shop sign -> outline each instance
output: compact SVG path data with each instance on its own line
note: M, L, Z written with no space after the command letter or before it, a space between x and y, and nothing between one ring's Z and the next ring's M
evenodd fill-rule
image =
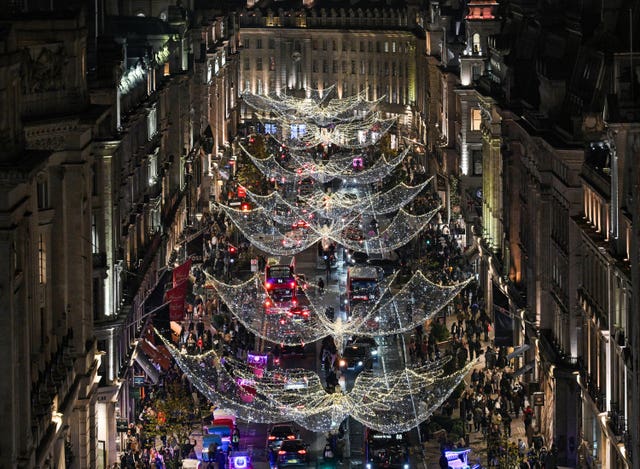
M545 404L545 397L544 392L535 392L533 395L533 405L536 406L544 406Z
M128 420L123 418L119 418L117 419L116 420L116 424L117 432L120 433L126 433L128 429Z

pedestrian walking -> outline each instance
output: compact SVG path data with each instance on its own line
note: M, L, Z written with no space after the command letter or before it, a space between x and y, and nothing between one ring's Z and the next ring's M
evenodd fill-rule
M235 424L234 427L231 440L232 440L232 445L233 451L237 451L239 450L240 438L240 433L238 428Z

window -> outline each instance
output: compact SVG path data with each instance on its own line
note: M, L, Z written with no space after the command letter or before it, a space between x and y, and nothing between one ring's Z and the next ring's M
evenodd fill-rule
M99 233L98 228L97 217L95 213L92 213L91 217L92 243L92 253L98 253L99 251Z
M250 68L250 62L248 57L243 59L243 66L244 70L249 70Z
M333 61L332 68L332 72L335 73L333 74L338 73L338 61L334 60Z
M322 46L322 50L325 51L326 51L328 46L328 42L325 38L325 40L323 40Z
M275 57L271 56L273 57L270 57L269 68L270 71L275 71L276 67L276 64Z
M482 175L482 150L471 150L472 156L473 167L473 171L474 175L478 176Z
M317 61L315 60L313 60L312 63L312 72L317 73L318 71Z
M256 70L258 71L262 71L263 67L262 61L262 57L258 57L256 60Z
M100 278L94 276L93 281L93 289L92 293L93 299L93 316L94 320L100 320L100 289L101 285Z
M360 41L359 48L360 46L360 52L364 52L365 50L364 41Z
M353 60L351 62L351 74L356 74L356 62L357 61Z
M323 60L322 67L322 72L324 73L328 73L328 62L327 60Z
M46 175L42 175L39 179L37 183L37 205L39 210L48 209L49 207L49 194L48 179Z
M482 117L481 119L481 113L480 109L476 108L471 110L471 130L474 131L479 131L480 129Z
M262 94L263 90L262 80L261 79L257 79L257 94Z
M244 44L245 48L249 49L250 47L250 39L246 39L244 42Z
M387 53L389 52L389 45L388 41L385 41L384 44L384 52Z
M397 49L396 51L396 43L394 40L392 43L392 52L395 53L396 53Z
M315 40L312 40L312 50L317 50L318 48L318 43L317 39L313 39Z
M360 74L363 75L366 73L366 68L365 61L363 60L361 60L360 65Z
M333 51L337 51L337 42L338 41L334 40L332 42L332 49Z
M478 33L474 33L472 37L473 43L473 54L477 54L481 53L480 36Z
M268 48L271 49L275 49L275 39L271 38L269 38L268 41Z
M368 52L371 53L373 52L373 44L370 40L368 43Z
M395 77L396 75L396 63L394 62L390 65L392 65L392 76Z
M381 49L380 42L376 42L376 52L379 53L381 52Z
M244 91L249 92L251 91L250 85L250 81L247 79L245 81Z
M342 41L342 51L345 52L346 52L347 48L347 44L346 41Z
M39 234L38 251L38 255L39 277L39 284L46 284L47 276L47 263L46 242L43 234Z
M256 39L256 49L262 49L262 39Z
M157 122L156 111L155 107L149 110L148 119L147 117L148 131L148 140L151 140L153 138L157 131Z

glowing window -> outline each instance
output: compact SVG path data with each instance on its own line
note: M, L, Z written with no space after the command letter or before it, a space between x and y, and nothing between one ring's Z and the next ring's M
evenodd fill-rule
M481 113L480 109L472 109L471 112L471 130L476 131L480 130L481 122L482 118L481 117Z

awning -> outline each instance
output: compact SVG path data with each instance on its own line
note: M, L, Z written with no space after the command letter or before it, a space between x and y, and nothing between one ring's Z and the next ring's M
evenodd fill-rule
M159 377L159 373L146 355L140 347L136 346L136 348L133 354L133 358L136 362L143 370L145 373L153 383L153 384L157 384Z
M524 366L513 373L512 378L515 378L530 372L533 370L534 365L534 361L528 363Z
M507 355L507 360L510 360L520 355L525 353L526 351L530 349L530 344L523 344L515 349L514 351Z

